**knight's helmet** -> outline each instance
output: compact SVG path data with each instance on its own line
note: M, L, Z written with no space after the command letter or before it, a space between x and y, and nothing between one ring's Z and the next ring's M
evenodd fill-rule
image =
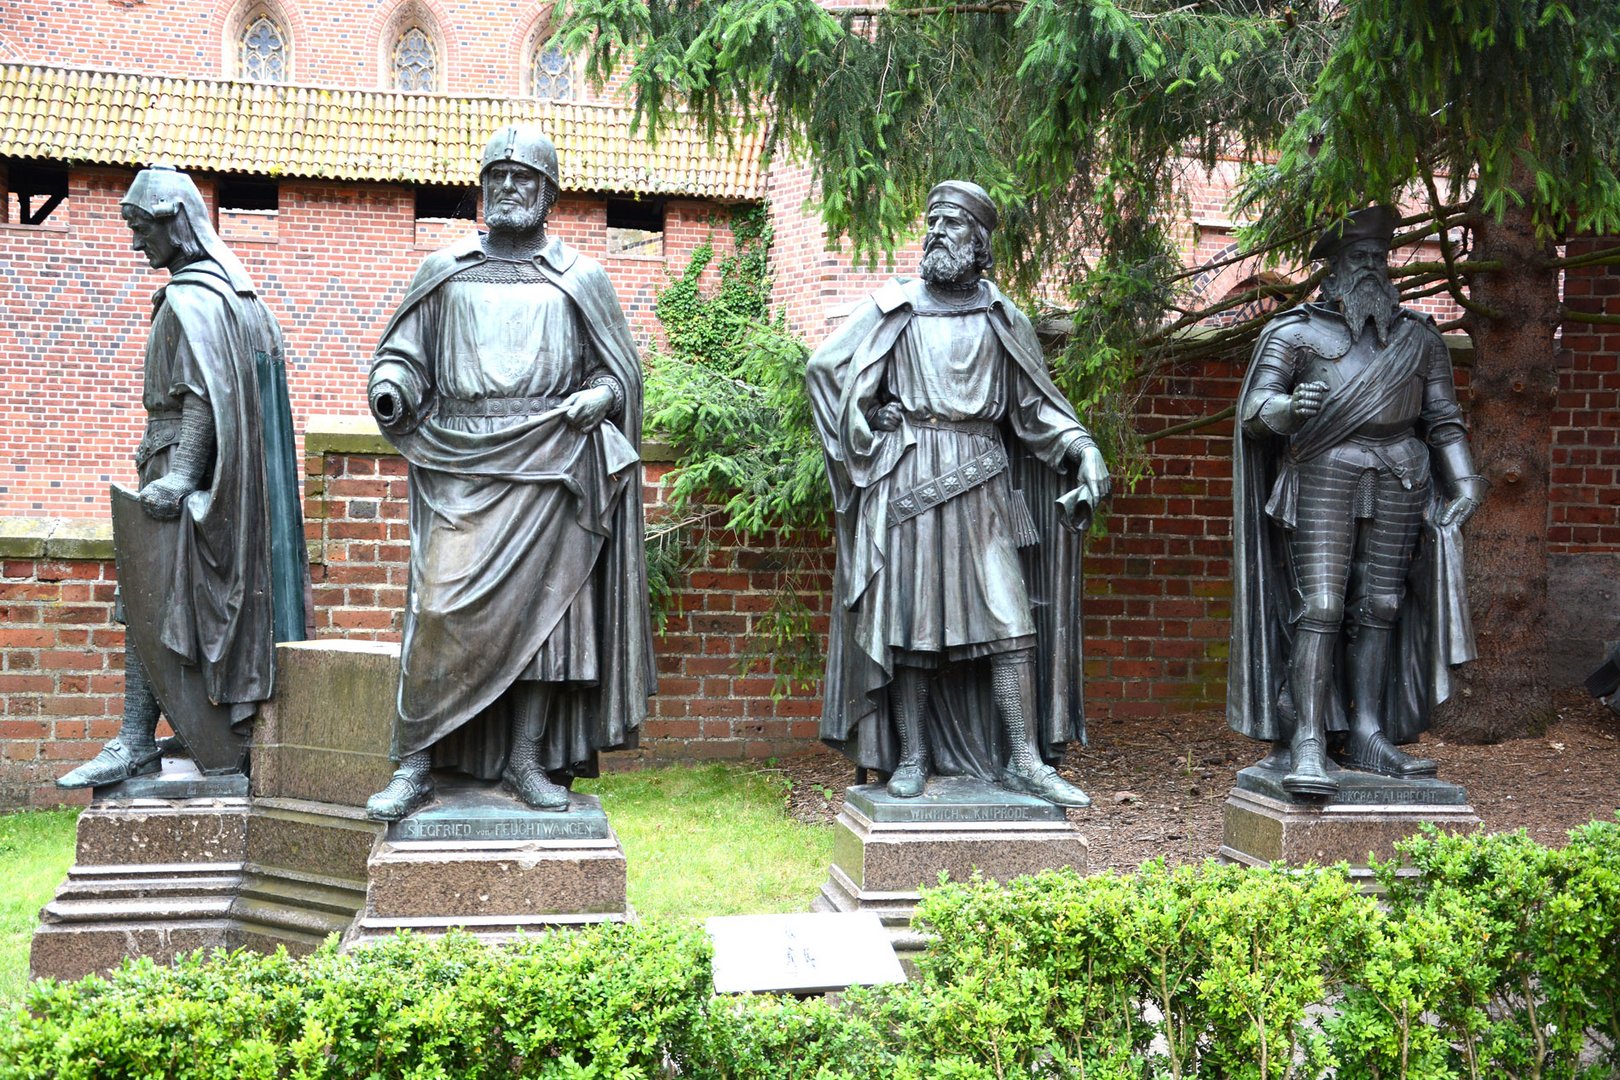
M536 125L513 124L501 129L488 142L483 155L480 176L493 164L503 161L512 161L533 168L549 179L554 188L561 188L557 153L554 144Z
M253 294L255 289L250 277L241 263L218 235L198 189L190 176L171 165L155 164L138 172L120 203L142 210L158 221L182 217L189 226L208 257L223 269L235 291L243 295Z

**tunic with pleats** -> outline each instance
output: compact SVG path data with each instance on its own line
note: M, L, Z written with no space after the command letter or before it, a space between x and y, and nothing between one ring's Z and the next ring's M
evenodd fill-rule
M863 599L870 627L887 626L881 634L900 662L923 666L1030 647L1034 642L1035 627L1017 547L1018 522L1027 516L1004 472L991 481L974 486L909 519L890 525L884 565ZM961 314L918 314L903 331L888 359L882 394L900 405L915 443L887 480L891 500L990 453L1005 452L1002 422L1007 416L1009 399L1022 400L1035 392L1021 368L1008 357L982 309Z

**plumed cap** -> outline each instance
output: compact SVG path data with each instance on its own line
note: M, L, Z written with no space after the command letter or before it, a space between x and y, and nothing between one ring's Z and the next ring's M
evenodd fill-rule
M996 207L985 190L975 183L957 180L947 180L934 187L929 194L927 204L931 208L938 203L945 203L960 208L987 230L994 230L998 217Z
M1371 239L1380 241L1386 249L1390 246L1399 217L1395 210L1389 206L1378 205L1355 211L1323 233L1309 253L1310 260L1321 260L1331 258L1344 248L1359 241Z
M560 189L560 178L557 153L554 144L536 125L509 125L496 133L487 144L483 156L480 175L492 165L502 161L513 161L537 170Z
M121 206L132 206L161 221L183 216L208 257L224 270L234 290L244 296L255 292L252 280L239 260L218 235L198 189L188 174L166 164L155 164L138 172L121 202Z

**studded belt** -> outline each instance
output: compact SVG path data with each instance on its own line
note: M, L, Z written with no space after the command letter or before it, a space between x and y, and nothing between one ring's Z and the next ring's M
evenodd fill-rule
M166 447L176 444L180 440L182 418L179 413L150 415L143 436L134 453L134 459L138 469L143 468L151 458Z
M1008 464L1004 448L998 446L992 450L987 451L947 472L937 475L894 497L890 504L892 524L899 524L935 507L964 492L982 485L1003 472Z
M456 399L440 398L437 408L440 417L523 417L537 415L558 407L563 403L563 398L542 395L521 397L491 397L469 401Z
M907 421L915 428L924 429L950 430L967 434L999 438L999 432L996 424L992 421L977 419L967 419L957 420L934 417L916 417L908 416Z

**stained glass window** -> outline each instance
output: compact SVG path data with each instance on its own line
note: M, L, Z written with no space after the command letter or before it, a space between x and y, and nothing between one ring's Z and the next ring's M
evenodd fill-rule
M413 26L404 31L399 38L393 50L394 89L404 91L434 91L437 87L437 57L432 39L421 28Z
M571 100L574 96L573 65L569 56L556 46L542 46L536 50L533 63L532 78L533 93L536 97L552 100Z
M267 15L260 15L248 24L241 37L240 68L241 76L249 81L279 83L287 80L287 46L286 37L280 26Z

